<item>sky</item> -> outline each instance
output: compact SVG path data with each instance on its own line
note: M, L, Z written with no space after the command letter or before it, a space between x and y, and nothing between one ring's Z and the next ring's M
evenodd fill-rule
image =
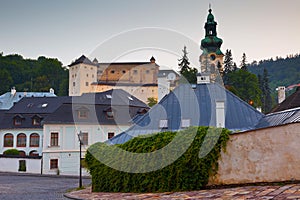
M0 0L0 19L1 23L0 40L0 50L4 55L11 54L20 54L24 57L36 59L40 56L58 58L64 65L68 65L83 54L92 59L96 57L100 62L133 61L148 61L153 55L159 65L166 68L178 69L178 60L182 54L181 50L186 44L192 66L199 66L200 42L204 37L204 26L208 13L209 3L211 5L217 26L218 36L224 40L221 49L225 54L226 49L231 49L235 62L239 65L243 52L246 53L248 62L279 56L286 57L286 55L300 53L300 0L222 0L141 0L50 0Z

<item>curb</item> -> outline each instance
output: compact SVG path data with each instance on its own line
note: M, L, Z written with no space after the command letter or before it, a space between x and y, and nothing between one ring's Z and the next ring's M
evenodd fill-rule
M72 178L74 179L79 177L80 176L68 175L59 175L43 174L26 173L9 172L0 172L0 176L25 176L42 177L59 178ZM89 176L82 176L83 179L91 179L91 177Z
M63 196L69 199L78 200L83 200L85 199L78 198L73 196L68 193L64 193L66 194L63 194Z

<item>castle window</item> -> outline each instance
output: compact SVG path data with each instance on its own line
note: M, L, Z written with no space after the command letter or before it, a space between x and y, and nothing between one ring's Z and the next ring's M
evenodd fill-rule
M127 72L124 70L121 72L124 74Z
M73 82L73 87L75 87L75 82Z
M88 77L88 74L85 75Z
M116 72L113 70L111 70L111 73L114 74Z
M84 84L87 86L89 86L89 83L87 82Z
M94 74L92 74L92 78L94 78Z
M151 72L148 70L146 70L146 74L149 74Z
M108 139L112 139L110 138L114 137L114 132L109 132L108 135Z
M137 70L133 70L133 73L136 74L139 72Z

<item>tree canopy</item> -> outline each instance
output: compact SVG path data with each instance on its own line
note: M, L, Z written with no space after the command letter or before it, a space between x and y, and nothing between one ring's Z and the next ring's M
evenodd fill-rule
M11 87L16 87L17 91L48 92L50 88L54 89L58 95L68 95L68 85L65 83L68 82L68 70L62 66L62 63L55 58L47 58L41 55L37 60L33 59L25 59L20 55L9 55L3 56L3 54L0 54L0 77L2 83L0 87L0 94L4 93L10 90Z
M197 74L198 70L196 68L192 68L189 66L190 64L189 60L187 56L188 53L185 45L183 51L182 49L183 54L181 59L178 60L179 62L178 66L179 64L180 73L188 82L192 84L196 84L197 82Z

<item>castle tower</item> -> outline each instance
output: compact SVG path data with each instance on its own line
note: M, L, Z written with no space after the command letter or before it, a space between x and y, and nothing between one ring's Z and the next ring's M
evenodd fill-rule
M218 38L216 29L217 23L214 19L214 15L212 14L212 10L210 7L209 12L209 13L207 17L207 21L204 26L205 30L205 37L201 42L201 50L203 51L200 57L201 69L201 73L209 73L211 82L216 82L219 76L220 78L219 73L222 77L223 71L223 59L224 55L220 49L221 46L223 42L222 39Z
M69 65L69 96L79 96L83 93L87 93L91 92L91 84L97 82L97 64L95 60L93 62L83 55L81 57L76 60L76 61Z

